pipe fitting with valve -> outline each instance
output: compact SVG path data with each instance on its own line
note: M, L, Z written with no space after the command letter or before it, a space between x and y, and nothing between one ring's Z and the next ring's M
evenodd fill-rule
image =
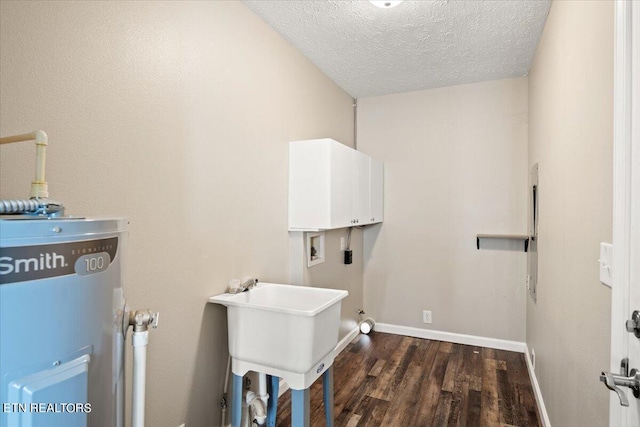
M159 316L159 312L152 312L149 310L138 310L129 312L129 326L133 326L134 332L148 331L148 325L155 329L158 327Z
M133 326L133 332L132 336L133 356L132 407L131 427L144 427L145 411L146 368L146 353L148 341L148 327L157 328L159 319L159 312L150 312L152 311L148 310L137 310L129 312L128 326Z
M36 149L36 167L35 178L31 185L30 199L20 199L0 200L0 215L20 214L24 214L47 217L58 217L64 215L64 206L59 201L49 200L48 185L45 179L45 171L46 149L48 145L48 136L42 129L29 133L4 137L0 137L0 145L28 141L35 141Z

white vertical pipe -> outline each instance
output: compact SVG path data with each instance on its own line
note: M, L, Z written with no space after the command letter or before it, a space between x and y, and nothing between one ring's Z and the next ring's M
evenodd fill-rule
M148 330L143 331L134 331L132 339L133 353L133 364L132 405L132 427L144 427L145 409L145 392L146 370L146 354L148 339Z
M259 373L258 378L259 378L258 391L259 397L263 402L266 408L268 403L268 399L269 397L267 393L267 381L266 374L264 373Z

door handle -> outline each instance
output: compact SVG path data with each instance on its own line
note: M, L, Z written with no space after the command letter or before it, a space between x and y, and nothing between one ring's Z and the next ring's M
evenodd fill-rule
M624 372L627 368L628 359L623 359L622 364L622 368L623 374L619 375L603 371L600 376L600 381L605 383L605 386L609 389L617 393L621 405L627 407L629 406L629 402L624 391L617 386L628 387L632 389L634 397L639 398L640 396L640 370L632 369L629 376L625 376Z

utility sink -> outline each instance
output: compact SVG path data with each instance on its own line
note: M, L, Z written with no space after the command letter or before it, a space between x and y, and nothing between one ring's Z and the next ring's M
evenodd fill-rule
M292 389L305 389L323 373L333 362L339 331L341 300L348 295L348 291L268 283L258 283L253 289L237 294L222 294L208 298L210 302L227 306L229 350L232 360L232 369L234 374L243 375L250 371L260 372L285 378Z

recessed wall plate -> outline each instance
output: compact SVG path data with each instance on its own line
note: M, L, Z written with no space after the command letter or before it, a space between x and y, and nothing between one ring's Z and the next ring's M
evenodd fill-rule
M306 235L306 252L307 266L310 267L325 262L325 236L324 232L307 232Z

